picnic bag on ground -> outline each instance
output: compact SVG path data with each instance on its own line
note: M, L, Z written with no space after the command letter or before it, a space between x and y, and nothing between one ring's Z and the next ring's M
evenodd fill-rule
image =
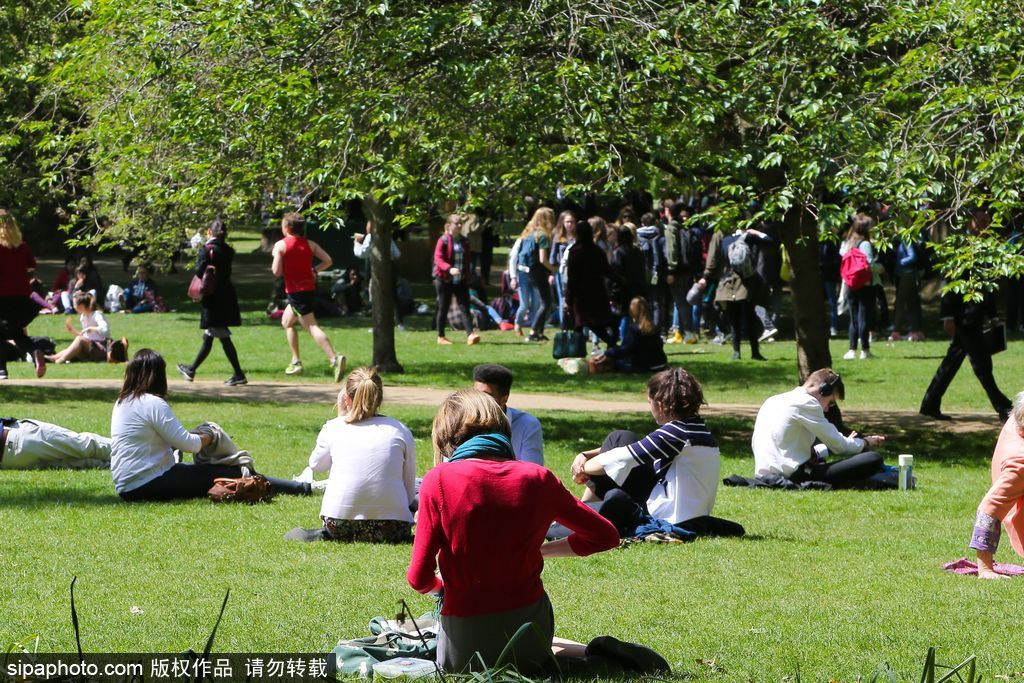
M216 267L208 263L202 276L194 275L188 287L188 295L191 300L198 303L204 298L212 295L216 292L217 284L217 276ZM208 247L209 257L209 261L212 262L213 256L213 252L212 247Z
M841 257L840 274L843 281L851 291L855 291L870 283L872 279L871 266L865 254L857 247L852 247Z
M127 353L129 342L125 337L121 337L119 340L107 339L106 344L106 354L108 363L122 363L127 361Z
M582 332L576 330L568 331L564 330L555 334L552 349L552 355L554 359L571 358L581 358L586 356L586 340Z
M213 485L208 492L208 498L214 502L242 502L252 504L260 502L269 502L274 495L269 482L265 477L259 474L255 474L251 476L236 478L216 478Z

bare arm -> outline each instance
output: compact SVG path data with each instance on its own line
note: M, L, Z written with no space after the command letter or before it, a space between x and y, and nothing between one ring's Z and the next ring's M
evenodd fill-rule
M328 269L333 265L333 261L330 255L321 247L316 242L308 241L315 258L321 262L313 267L314 273L318 273Z
M272 252L273 256L272 267L271 266L272 274L276 277L283 277L283 242L278 241L274 246Z

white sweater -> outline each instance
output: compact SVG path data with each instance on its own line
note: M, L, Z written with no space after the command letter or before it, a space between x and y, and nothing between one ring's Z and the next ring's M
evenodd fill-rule
M802 465L810 459L815 440L821 441L831 453L839 455L851 455L861 452L866 445L862 439L845 437L828 421L818 400L800 386L789 392L770 397L760 408L756 418L751 443L755 461L755 476L774 474L789 477Z
M133 490L155 479L173 467L175 463L173 449L195 453L202 447L200 435L190 433L177 419L164 399L150 394L145 394L140 398L121 401L115 404L112 414L111 425L112 448L111 453L111 470L116 492L121 493Z
M393 418L378 416L348 424L342 416L328 421L319 432L316 445L309 459L309 466L315 472L331 470L321 509L321 516L339 519L365 519L414 521L409 507L415 496L416 460L414 439L409 429Z

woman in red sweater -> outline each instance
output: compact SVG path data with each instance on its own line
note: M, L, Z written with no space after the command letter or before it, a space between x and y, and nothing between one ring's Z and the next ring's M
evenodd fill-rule
M553 611L540 579L545 557L588 555L618 546L618 535L613 525L577 500L548 468L515 459L509 438L511 429L504 412L492 398L476 390L462 390L446 398L432 424L436 466L424 476L419 495L419 510L413 552L407 575L410 585L419 592L443 594L437 660L445 671L458 672L485 666L494 666L503 649L523 623L532 622L537 626L524 633L505 662L513 665L522 673L538 672L552 661ZM567 538L545 544L544 536L552 521L559 521L574 532Z

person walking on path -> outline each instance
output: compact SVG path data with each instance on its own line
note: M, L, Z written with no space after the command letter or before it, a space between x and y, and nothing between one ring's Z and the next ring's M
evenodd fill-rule
M298 332L295 328L297 322L308 332L328 357L336 383L343 375L345 364L345 356L335 352L329 339L319 326L314 313L315 307L316 273L331 268L333 261L329 254L315 242L304 238L305 220L301 213L289 212L282 219L281 226L285 237L274 244L272 270L275 277L283 277L288 305L285 309L281 320L292 355L292 360L284 374L291 375L301 374L303 370L300 354ZM319 262L314 265L314 259Z
M449 345L453 343L445 337L445 324L453 295L456 300L464 329L467 334L467 345L474 345L480 342L480 335L474 331L469 309L469 300L468 279L471 272L471 255L468 240L461 235L463 218L458 214L453 213L448 216L445 226L445 231L438 240L435 246L433 260L433 275L437 298L437 308L435 316L438 345Z
M941 413L941 402L945 392L955 377L965 358L969 358L972 369L985 391L990 402L1003 422L1010 414L1012 402L999 388L994 379L992 357L984 337L985 324L987 319L996 317L995 292L986 292L982 302L965 301L962 294L950 291L941 295L940 314L944 329L951 338L951 343L922 400L919 412L923 415L939 420L950 420L951 416ZM988 229L991 220L987 213L978 210L970 221L968 228L972 234L978 235Z
M31 298L32 291L30 282L36 263L28 244L23 240L21 232L12 215L5 209L0 209L0 343L8 339L12 340L22 355L32 355L35 361L36 377L43 377L46 367L42 352L35 349L24 329L38 315L39 307ZM7 344L0 345L0 380L7 379Z
M248 383L239 361L237 350L232 341L230 328L241 325L240 314L236 291L231 280L234 249L226 243L227 228L219 218L209 225L206 243L201 247L194 272L197 277L202 277L208 266L213 266L217 274L217 285L214 292L201 300L200 328L204 330L201 347L194 361L188 365L181 363L177 364L177 370L187 381L192 382L198 369L211 352L215 338L220 340L222 348L232 367L233 375L224 383L229 386L240 386Z

